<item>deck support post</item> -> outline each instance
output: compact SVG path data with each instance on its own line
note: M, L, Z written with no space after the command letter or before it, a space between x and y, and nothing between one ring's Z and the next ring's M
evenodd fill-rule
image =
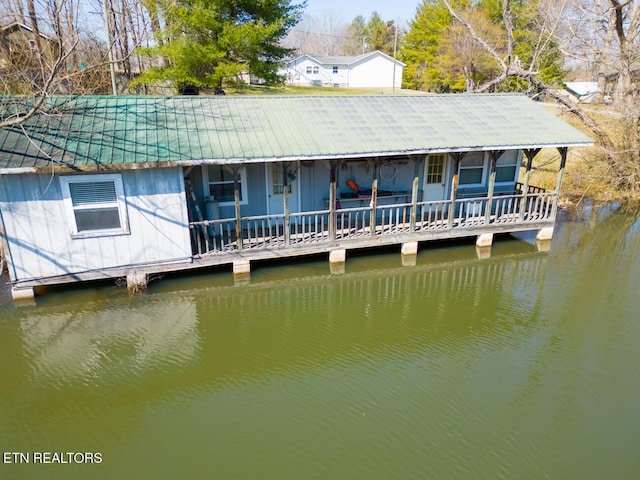
M146 289L148 284L148 278L147 274L143 272L134 271L129 273L128 273L126 277L127 289L130 293L138 293Z
M557 182L555 192L555 199L553 203L551 215L551 220L555 221L557 213L559 199L559 195L563 180L564 173L568 151L568 147L557 147L561 157L560 167L558 174Z
M242 225L241 213L240 204L240 188L239 167L233 165L233 179L234 193L235 215L236 216L235 227L237 249L240 251L243 250Z
M329 260L330 264L345 263L346 261L346 250L344 249L337 249L339 250L334 250L330 251L329 258Z
M412 188L412 203L410 217L410 232L414 233L416 229L417 207L418 198L419 176L419 172L420 158L413 158L414 166L414 176Z
M329 224L329 237L332 242L336 240L337 221L336 202L337 173L338 162L337 160L330 160L330 176L329 199L329 216L328 220Z
M527 158L527 162L523 185L522 197L520 205L519 220L522 221L524 220L525 212L527 207L527 203L529 186L530 176L533 160L535 156L539 153L541 149L537 148L538 149L529 149L523 150Z
M505 151L489 151L490 167L490 172L487 195L487 201L485 213L485 225L489 225L491 220L492 208L493 197L494 193L496 176L496 164L498 159Z
M290 246L290 226L289 203L288 197L289 183L289 178L288 163L283 161L282 166L282 174L283 196L283 207L284 219L283 223L284 235L285 246Z
M35 289L32 287L22 287L14 286L11 290L12 299L15 301L19 301L32 300L35 298Z
M245 275L250 274L251 269L249 260L237 260L233 262L233 272L234 276L241 275Z
M536 244L538 252L548 252L551 247L551 242L553 235L554 231L554 227L547 227L538 231L536 238Z
M370 206L371 210L370 215L370 224L371 238L375 237L376 233L376 228L377 202L378 180L378 160L374 158L374 165L371 196L371 201Z
M540 230L539 230L536 236L536 240L539 241L549 241L552 239L554 232L554 227L547 227Z
M448 229L452 229L454 225L455 210L458 182L459 165L464 156L464 152L457 152L452 154L453 160L454 158L453 165L454 173L451 185L450 202L448 216Z
M493 241L493 236L492 232L487 234L482 234L477 237L476 244L476 252L478 259L485 259L490 258L491 254L491 249Z
M403 243L401 247L401 254L404 256L412 256L417 255L418 251L418 241L413 241L415 242L411 242Z
M491 247L493 242L493 233L486 233L488 234L484 234L478 235L476 242L476 246L480 248Z

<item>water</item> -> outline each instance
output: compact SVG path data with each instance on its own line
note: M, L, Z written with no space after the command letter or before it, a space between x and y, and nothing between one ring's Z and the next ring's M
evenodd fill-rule
M210 272L152 283L146 295L130 298L122 289L108 285L50 291L31 306L15 306L4 291L0 306L0 451L30 453L30 464L8 464L0 457L0 479L173 479L178 478L269 479L569 479L640 479L640 321L640 222L636 215L611 208L589 209L558 225L550 253L538 253L529 238L496 242L490 259L477 260L473 244L442 244L421 250L415 267L402 267L399 253L350 257L345 275L331 275L326 260L256 269L249 284L235 286L229 273ZM100 464L33 464L33 452L99 452Z

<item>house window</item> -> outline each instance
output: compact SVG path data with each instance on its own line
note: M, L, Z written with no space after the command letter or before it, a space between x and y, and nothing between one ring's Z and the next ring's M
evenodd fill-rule
M220 205L234 205L235 203L233 172L229 169L221 165L207 165L205 171L205 183L209 195L214 197L218 201ZM239 169L239 184L238 184L240 200L240 204L247 204L247 199L246 172L244 167Z
M467 153L464 158L460 161L459 170L459 185L482 185L484 174L484 160L482 152Z
M312 68L311 66L307 66L306 68L306 72L307 74L311 74L312 72Z
M318 66L314 66L313 69L313 74L318 74L319 72L319 68Z
M443 184L443 179L445 163L445 154L439 154L437 155L429 155L428 159L428 163L426 179L427 184Z
M496 183L513 183L516 179L516 174L518 159L516 152L506 152L496 160Z
M333 74L338 74L338 66L333 66L332 71Z
M60 178L63 198L66 208L72 236L85 237L113 235L129 233L129 229L121 174L104 174L102 175L64 176Z
M284 193L283 170L283 163L277 162L272 164L272 169L271 173L272 181L272 194L276 195L280 195ZM292 193L292 185L294 181L295 176L289 173L287 183L287 193Z

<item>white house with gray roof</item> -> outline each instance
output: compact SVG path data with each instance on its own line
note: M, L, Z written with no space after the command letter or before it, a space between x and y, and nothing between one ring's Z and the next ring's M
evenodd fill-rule
M525 95L481 95L206 96L188 97L114 96L49 97L45 104L48 113L31 117L20 126L0 129L0 245L5 255L15 298L33 296L36 288L44 285L124 277L129 285L144 284L150 274L229 264L237 274L249 272L251 261L327 253L331 263L343 263L347 250L401 244L403 254L416 254L419 242L475 236L479 247L490 246L494 234L532 230L548 240L552 234L568 149L592 144L592 140ZM542 148L558 149L561 160L556 187L549 191L529 184L533 160ZM16 117L29 106L29 98L9 97L1 104L0 118Z
M355 56L320 56L308 54L301 55L288 63L286 71L286 82L291 85L320 86L329 86L347 88L401 88L403 68L405 64L379 51L375 51Z

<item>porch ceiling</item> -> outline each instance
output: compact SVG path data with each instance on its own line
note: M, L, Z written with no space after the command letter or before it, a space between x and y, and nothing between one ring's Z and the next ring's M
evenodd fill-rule
M275 96L202 96L198 97L106 96L54 97L50 101L54 109L53 114L35 116L22 126L0 130L0 173L14 173L54 166L70 167L79 169L126 168L207 163L237 163L400 155L445 152L592 145L591 139L524 95L483 95ZM11 113L8 106L0 115L4 118Z

